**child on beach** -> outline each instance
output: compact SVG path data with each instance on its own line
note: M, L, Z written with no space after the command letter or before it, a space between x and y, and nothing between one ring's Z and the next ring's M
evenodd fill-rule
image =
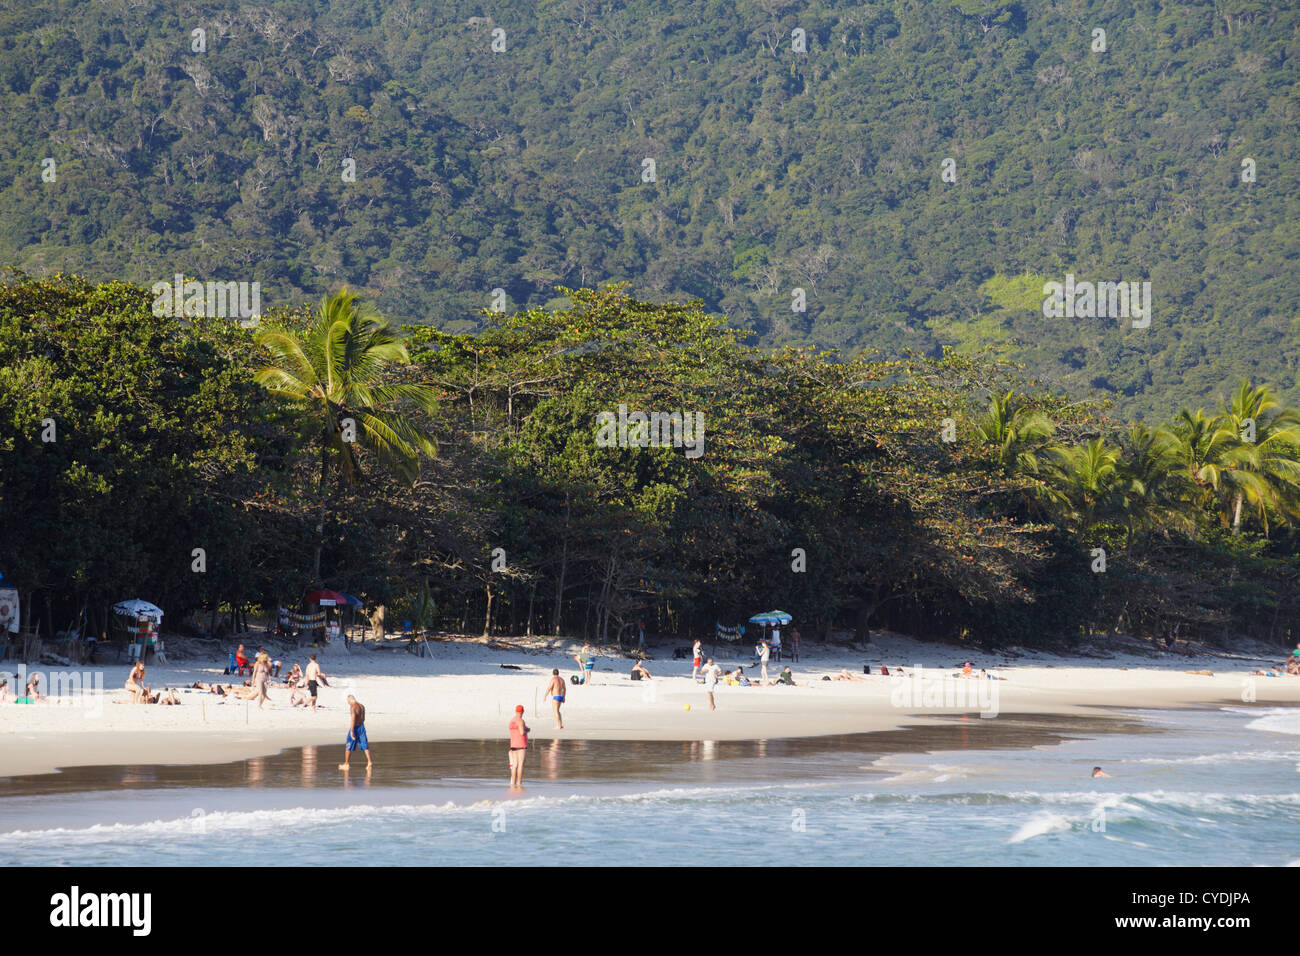
M702 643L698 638L694 642L692 651L693 663L692 679L697 680L701 666L702 656Z

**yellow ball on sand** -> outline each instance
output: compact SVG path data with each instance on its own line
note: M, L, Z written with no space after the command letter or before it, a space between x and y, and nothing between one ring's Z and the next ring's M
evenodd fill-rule
M691 710L691 706L689 704L685 704L687 705L684 705L684 710L689 711Z

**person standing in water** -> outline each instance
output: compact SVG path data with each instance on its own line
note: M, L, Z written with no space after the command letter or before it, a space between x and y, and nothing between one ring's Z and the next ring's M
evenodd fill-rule
M552 700L557 729L563 729L563 723L560 709L565 700L565 688L563 679L557 669L553 669L552 676L544 694Z
M365 718L365 708L352 695L348 695L347 699L350 711L350 725L348 735L345 742L345 762L339 765L339 769L347 771L349 767L348 762L352 751L359 748L365 753L367 762L367 773L372 769L372 761L364 724Z
M528 744L528 737L529 729L524 720L524 708L521 704L515 707L516 714L509 724L510 745L509 749L510 789L522 788L522 775Z

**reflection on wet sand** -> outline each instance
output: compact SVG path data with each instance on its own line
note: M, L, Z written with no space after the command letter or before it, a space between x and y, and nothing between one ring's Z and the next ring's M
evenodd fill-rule
M535 760L529 759L529 777L543 785L662 782L684 785L718 782L759 783L786 781L795 776L812 780L862 774L875 758L893 753L980 749L996 750L1054 744L1073 736L1114 732L1133 733L1152 732L1149 726L1124 717L1006 715L990 720L959 718L932 725L868 734L742 741L631 741L534 738ZM0 809L4 798L108 790L144 790L184 788L285 790L335 788L340 776L322 748L312 746L225 764L201 765L103 766L70 768L54 774L0 778ZM446 740L384 743L382 762L370 776L352 771L352 786L477 788L502 782L507 778L504 742L499 740Z

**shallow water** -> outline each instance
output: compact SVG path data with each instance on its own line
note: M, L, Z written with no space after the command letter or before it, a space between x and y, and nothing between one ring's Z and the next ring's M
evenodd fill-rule
M294 748L278 755L218 765L73 768L57 774L0 779L0 832L10 860L32 864L337 865L593 863L631 865L718 864L1140 865L1285 864L1300 858L1289 822L1300 807L1300 708L1232 708L1138 712L1107 718L1012 716L952 719L941 726L874 734L742 742L543 741L529 753L522 794L508 792L505 749L500 741L375 742L376 771L339 773L340 748ZM1093 780L1089 770L1099 763L1115 776Z

